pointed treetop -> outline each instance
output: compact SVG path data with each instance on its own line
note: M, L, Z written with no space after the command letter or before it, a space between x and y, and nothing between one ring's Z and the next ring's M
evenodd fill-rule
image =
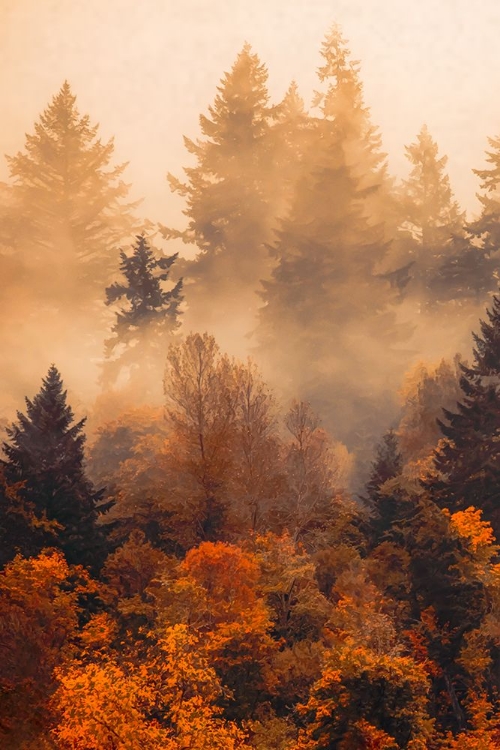
M64 388L61 374L55 365L51 364L46 377L42 379L42 387L32 400L25 398L27 417L18 411L17 415L20 423L25 429L30 421L36 428L44 433L46 430L51 431L56 428L64 432L73 420L74 415L72 409L66 402L67 392ZM7 433L13 438L16 433L15 429L10 428ZM79 428L84 424L85 420L79 422Z
M460 233L464 220L464 215L453 195L448 175L444 171L448 160L447 156L438 157L438 144L432 137L426 125L422 125L415 142L405 147L406 155L412 166L408 179L402 182L404 210L412 233L425 245L441 244L449 239L451 235Z
M284 121L290 119L294 119L298 117L306 115L304 101L299 92L297 83L293 80L287 90L280 104L276 108L277 115L279 120Z
M473 333L473 337L475 345L473 352L475 363L474 369L482 376L500 376L500 295L494 295L491 308L486 311L488 321L480 320L481 335Z
M318 70L318 76L321 82L331 79L336 79L338 85L341 83L347 74L356 75L359 69L359 61L350 61L351 52L347 44L347 40L343 35L341 27L338 23L334 23L327 34L322 44L321 53L324 63Z

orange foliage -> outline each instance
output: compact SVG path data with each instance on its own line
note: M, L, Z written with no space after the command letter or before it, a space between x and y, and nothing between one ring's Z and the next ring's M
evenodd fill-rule
M142 664L119 663L110 657L87 665L74 663L68 668L58 670L59 688L54 701L60 716L60 721L54 732L60 750L180 750L234 750L247 747L244 734L234 725L222 719L220 709L213 705L222 692L214 671L201 651L198 639L182 624L168 629L160 640L158 651Z
M1 603L0 634L0 690L2 697L0 712L0 723L7 732L24 723L37 722L44 713L53 685L52 672L54 667L73 655L78 626L79 605L79 594L95 591L95 585L89 578L87 571L79 567L69 567L59 551L46 551L37 557L26 559L17 556L0 574L0 599Z
M476 552L479 547L489 546L495 543L495 538L490 523L481 520L482 511L471 506L465 510L454 513L451 517L451 526L459 535L468 541L473 551Z

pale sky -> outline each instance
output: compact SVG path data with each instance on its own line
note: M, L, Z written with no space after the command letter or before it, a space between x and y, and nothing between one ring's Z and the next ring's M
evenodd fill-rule
M100 125L103 138L115 135L116 161L131 161L126 177L134 184L134 197L145 197L144 210L152 219L171 224L182 205L170 195L166 179L168 170L182 177L182 166L188 163L181 136L198 136L198 118L213 100L222 74L230 69L245 40L249 42L269 69L269 87L273 101L279 101L292 79L296 80L307 105L315 88L321 42L333 21L340 22L355 59L360 59L366 102L371 108L373 122L380 127L392 172L404 178L409 168L403 152L425 121L443 153L449 156L449 171L455 193L464 208L475 211L478 182L470 169L483 166L487 136L500 135L500 3L496 0L329 0L87 0L0 0L0 152L12 154L23 147L24 133L32 131L35 120L67 77L77 97L79 109ZM0 162L0 180L8 177L4 161Z

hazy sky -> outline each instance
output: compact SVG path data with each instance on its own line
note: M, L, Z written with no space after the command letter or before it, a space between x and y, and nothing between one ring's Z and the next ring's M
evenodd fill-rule
M373 122L380 127L393 172L403 177L408 170L402 147L412 141L424 121L449 159L449 170L456 195L465 207L474 210L477 181L470 168L482 166L487 136L500 135L500 3L496 0L336 0L87 0L0 0L0 50L1 152L12 154L23 146L24 132L31 132L34 121L67 77L77 95L79 109L100 124L103 137L115 135L117 159L131 161L127 176L134 184L134 196L146 196L145 207L151 218L167 224L181 204L170 196L165 177L168 170L180 176L186 157L181 136L197 137L199 116L213 100L220 78L231 66L246 39L269 69L269 85L272 98L278 102L292 79L296 79L307 104L315 87L321 41L333 21L341 23L355 58L361 60L366 102L371 106ZM0 179L7 179L5 162L0 163Z

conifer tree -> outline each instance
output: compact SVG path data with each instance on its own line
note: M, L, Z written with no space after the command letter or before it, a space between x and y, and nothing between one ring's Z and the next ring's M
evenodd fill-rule
M272 214L269 204L268 182L271 166L268 144L271 110L268 103L267 70L246 43L230 71L223 78L213 105L209 107L209 116L199 117L203 140L184 139L187 151L196 158L196 166L184 169L187 179L185 183L169 174L171 189L186 199L185 213L189 220L185 233L162 228L166 239L178 237L197 246L198 254L194 260L186 265L185 275L191 286L189 316L190 324L196 325L203 320L203 328L217 321L227 325L229 309L233 317L239 313L246 315L255 310L258 302L255 293L260 279L268 274L269 261L265 243L269 240ZM208 298L220 300L219 306L205 304Z
M397 436L393 430L389 430L384 436L377 448L375 460L372 465L372 470L366 488L367 497L365 501L372 513L372 517L369 523L372 532L379 542L382 534L390 529L398 514L398 506L401 502L399 490L389 488L387 483L401 475L403 464L402 456L399 449Z
M383 156L377 152L376 133L369 122L368 111L362 106L361 87L354 64L350 64L343 40L335 30L333 40L329 37L324 49L325 65L320 71L322 78L335 76L322 102L322 116L316 119L304 171L297 183L289 215L279 225L271 252L277 260L269 281L263 281L262 307L256 332L260 350L282 375L280 385L310 401L325 414L323 402L326 388L336 393L337 421L329 423L337 436L352 448L362 420L366 419L369 386L366 393L359 393L360 383L356 383L357 405L349 395L352 385L352 373L375 369L369 363L374 342L385 349L387 359L395 355L395 347L406 335L390 306L395 300L395 294L381 272L388 248L385 224L375 217L382 215L371 202L384 180Z
M437 450L435 456L436 473L424 482L436 502L454 512L472 506L482 510L485 519L491 523L496 537L500 539L500 451L498 439L500 426L500 296L494 296L492 307L487 312L487 320L480 323L481 334L474 334L474 360L471 366L460 364L462 375L460 382L463 396L455 411L444 409L444 419L439 422L443 435L447 438Z
M106 289L106 304L111 305L121 300L127 303L116 314L116 321L112 330L113 336L106 341L105 350L106 358L103 369L103 383L108 386L114 383L124 367L132 368L132 379L148 397L157 390L161 394L163 373L168 345L179 326L180 306L183 300L183 280L181 279L169 290L164 290L164 283L169 281L171 269L179 254L157 258L144 234L136 237L132 254L128 255L122 250L120 254L120 270L125 279L125 283L115 282Z
M405 147L406 155L412 166L409 178L402 183L402 206L405 224L421 247L430 249L442 246L453 232L459 231L463 223L464 215L453 196L448 175L444 171L448 160L447 156L438 157L438 146L430 134L426 125L423 125L414 143Z
M476 236L476 223L466 224L465 215L454 198L446 172L447 156L439 157L437 145L424 125L413 144L406 147L406 155L413 167L408 179L401 185L399 206L400 220L397 248L399 261L410 264L412 282L405 292L419 300L422 306L431 310L439 303L442 313L459 305L484 302L487 293L495 288L494 275L495 263L488 250L479 243Z
M496 267L498 268L500 244L500 137L487 138L490 149L486 153L486 161L492 166L489 168L472 170L481 179L481 191L478 196L482 209L480 217L469 224L469 231L480 240L483 249L487 256L493 256L496 261Z
M74 422L72 410L68 404L61 377L56 367L52 364L39 392L32 401L26 398L26 413L17 412L17 422L7 429L9 440L2 446L6 457L0 463L8 483L18 485L18 495L33 514L31 539L26 540L27 554L35 554L46 546L61 548L70 564L100 565L104 555L104 533L97 523L99 515L108 508L100 503L102 492L96 490L85 475L83 448L85 437L82 431L85 420Z
M287 90L281 102L274 107L273 121L269 134L269 147L274 169L273 186L274 199L273 206L276 216L285 216L290 208L296 182L305 168L305 161L310 148L314 132L314 120L309 115L305 108L304 102L299 93L297 84L294 80Z
M52 306L71 305L73 310L78 301L87 308L101 299L102 289L111 279L114 262L114 248L130 233L135 222L131 213L135 205L125 202L129 188L121 178L126 165L111 166L114 147L113 138L104 144L98 136L98 126L91 124L89 116L79 114L75 97L67 80L36 122L33 134L27 134L24 150L7 158L23 228L22 245L31 281L36 286L37 298Z

